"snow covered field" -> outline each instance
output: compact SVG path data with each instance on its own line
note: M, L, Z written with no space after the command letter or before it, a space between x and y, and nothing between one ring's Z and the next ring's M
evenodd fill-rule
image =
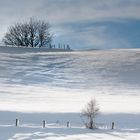
M123 139L130 140L139 140L140 136L140 49L129 49L98 51L54 52L38 52L30 50L29 52L25 49L16 48L12 49L0 47L0 140L30 140L34 139L43 140L86 140L98 139L105 140L119 140ZM80 114L81 110L88 100L95 97L100 105L101 112L96 121L99 127L99 129L91 131L84 128ZM47 120L48 128L42 128L42 121ZM20 123L19 127L15 127L15 119L19 117ZM116 129L111 131L111 122L115 122ZM66 122L71 121L71 128L66 128Z

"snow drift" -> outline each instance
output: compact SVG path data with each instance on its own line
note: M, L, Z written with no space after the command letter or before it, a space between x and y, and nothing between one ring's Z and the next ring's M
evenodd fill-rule
M98 139L99 137L103 139L135 139L139 138L140 128L140 108L139 110L140 102L140 58L140 49L127 49L91 51L55 52L46 52L42 50L39 52L31 48L29 52L26 48L14 48L0 47L0 117L1 115L0 125L1 140L8 139L12 140L21 139L32 139L36 138L45 139L94 139L92 138ZM80 116L80 111L88 100L94 97L96 97L101 109L101 113L96 123L103 124L103 128L100 130L96 130L94 135L91 131L84 129ZM65 129L49 126L48 131L42 129L41 123L43 119L47 119L49 123L53 123L59 120L64 125L67 120L71 121L72 125L72 129ZM19 128L15 128L13 123L14 123L16 116L22 120L22 124ZM115 132L110 131L110 123L115 120L116 128Z

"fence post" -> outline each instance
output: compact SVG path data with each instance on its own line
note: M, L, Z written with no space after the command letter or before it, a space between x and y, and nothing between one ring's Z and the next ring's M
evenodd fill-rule
M67 121L66 126L69 127L70 127L70 123L71 122Z
M47 121L43 120L43 128L47 127L46 126L46 122Z
M16 125L15 123L16 127L19 125L19 119L16 118Z
M113 121L112 123L112 131L114 129L114 125L115 125Z

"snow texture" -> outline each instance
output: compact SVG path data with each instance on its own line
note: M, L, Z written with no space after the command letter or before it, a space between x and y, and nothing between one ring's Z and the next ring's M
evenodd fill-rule
M140 136L140 67L140 49L127 49L91 51L56 52L47 51L35 49L21 48L0 47L0 140L30 140L34 139L45 140L72 140L90 140L94 139L111 140L119 140L123 139L128 140L138 140ZM96 119L98 129L92 130L85 129L83 125L83 118L81 118L80 113L87 101L95 97L99 104L101 111L100 115ZM42 129L42 121L47 119L47 128ZM20 122L19 126L15 127L15 118L19 118ZM66 122L71 121L71 128L66 128ZM115 121L115 129L111 131L111 123Z

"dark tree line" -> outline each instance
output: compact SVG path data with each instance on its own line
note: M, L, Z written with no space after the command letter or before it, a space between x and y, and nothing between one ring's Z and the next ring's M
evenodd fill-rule
M8 31L5 35L3 41L5 45L19 46L34 47L46 47L51 44L52 38L52 34L50 32L50 27L49 23L46 22L41 20L36 20L31 18L29 22L21 23L17 23L9 27Z
M68 44L60 44L59 42L58 46L50 44L49 48L57 48L67 50L71 50L70 45Z

